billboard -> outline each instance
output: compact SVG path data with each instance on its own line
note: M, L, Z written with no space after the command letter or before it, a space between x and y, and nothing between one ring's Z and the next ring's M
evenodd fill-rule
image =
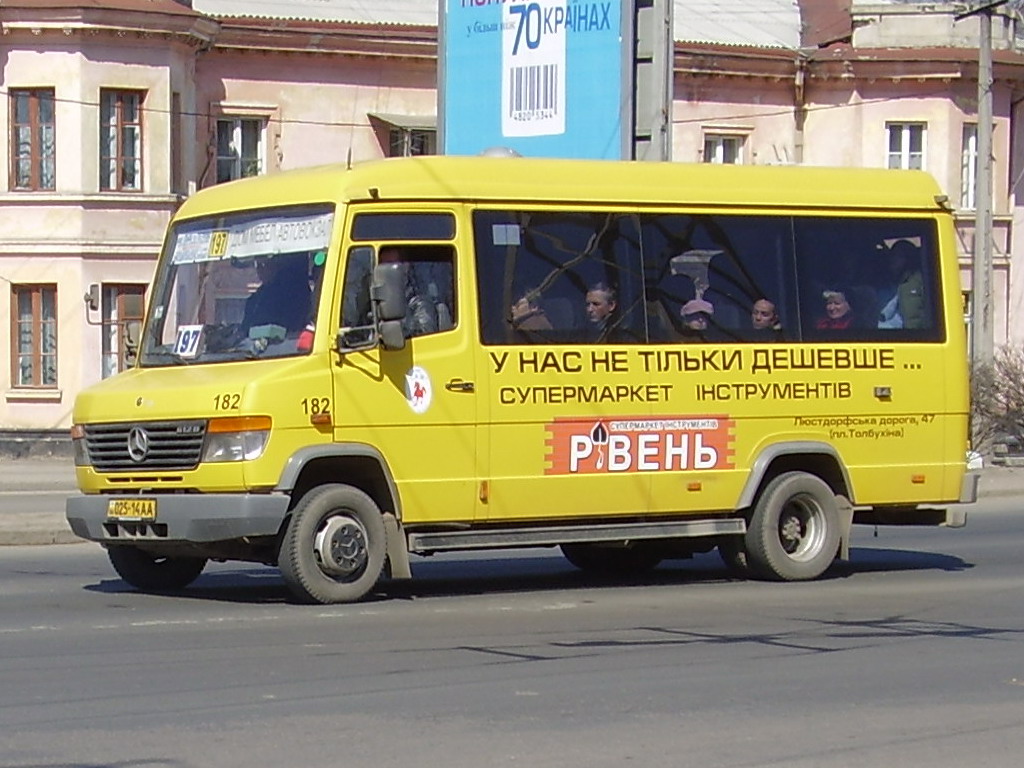
M632 0L439 0L439 144L442 154L477 154L491 147L508 147L528 156L622 159L630 156L632 136L632 45L624 46L623 41L632 41Z

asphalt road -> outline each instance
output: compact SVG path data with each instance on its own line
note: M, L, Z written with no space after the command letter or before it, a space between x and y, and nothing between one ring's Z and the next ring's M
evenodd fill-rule
M1024 500L1008 498L987 502L965 530L858 530L852 560L813 584L783 584L731 581L714 554L663 567L639 584L602 584L577 573L552 551L520 552L491 557L450 557L415 561L417 579L358 606L292 606L274 569L215 564L182 596L151 596L128 591L95 545L3 548L0 558L0 766L213 767L281 765L469 766L784 766L1017 766L1024 751L1024 574L1019 558Z

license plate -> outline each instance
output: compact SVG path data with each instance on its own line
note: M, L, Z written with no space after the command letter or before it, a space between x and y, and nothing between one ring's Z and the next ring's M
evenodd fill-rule
M108 503L107 518L151 521L156 519L156 499L124 498L126 499L111 499Z

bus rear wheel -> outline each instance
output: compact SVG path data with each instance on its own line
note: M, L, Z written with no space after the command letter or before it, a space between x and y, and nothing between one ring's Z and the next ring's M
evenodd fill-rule
M586 543L561 544L561 552L571 564L585 572L605 577L620 578L639 575L656 567L663 559L662 554L650 543L642 543L631 546L624 546Z
M359 489L347 485L333 484L316 487L305 494L293 511L284 535L278 561L279 568L290 591L301 602L322 604L354 602L366 596L381 578L385 562L386 548L386 533L381 512L372 499Z
M748 563L755 575L772 580L790 581L809 580L819 576L833 563L840 544L840 530L838 508L833 490L822 480L813 474L796 471L781 474L770 481L756 502L745 540Z
M185 588L200 575L207 562L205 558L157 556L133 546L116 545L108 547L108 556L115 570L122 579L130 585L144 592L172 591Z

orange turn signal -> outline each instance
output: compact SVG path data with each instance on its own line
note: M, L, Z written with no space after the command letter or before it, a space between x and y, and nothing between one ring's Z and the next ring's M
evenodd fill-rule
M208 432L213 433L226 433L271 430L272 418L268 416L247 416L245 417L226 417L209 419Z

